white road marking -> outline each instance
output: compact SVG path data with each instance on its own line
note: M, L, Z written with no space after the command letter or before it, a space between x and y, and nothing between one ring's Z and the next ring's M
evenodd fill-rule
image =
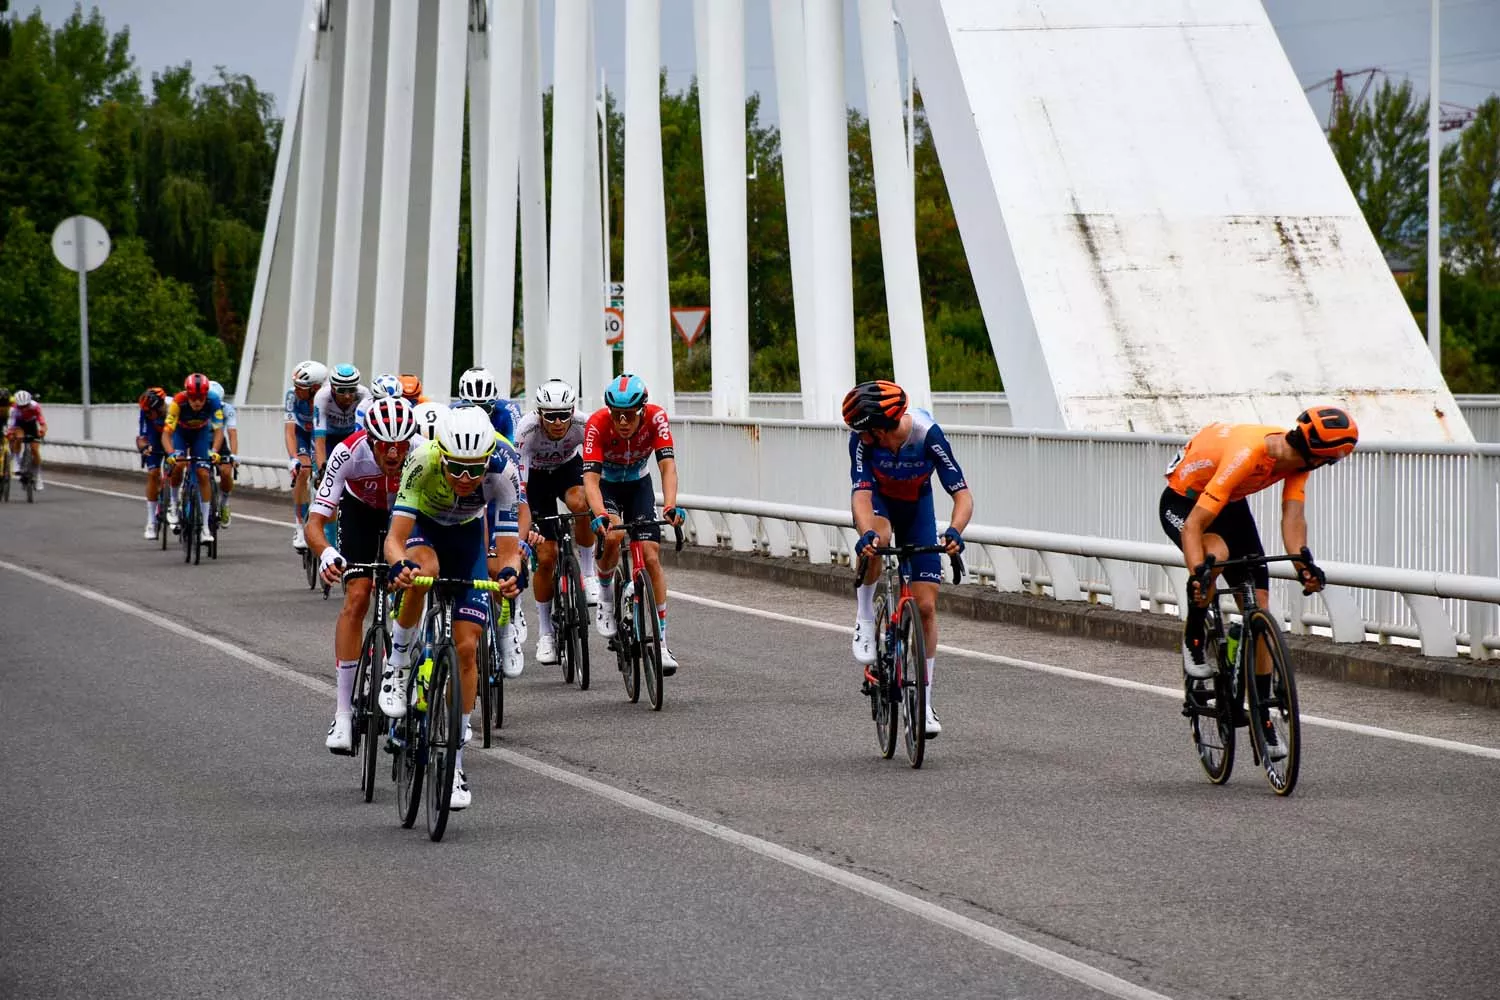
M938 652L1016 668L1180 700L1184 696L1181 689L1103 675L1070 668L943 644L939 644ZM1500 761L1500 748L1468 743L1302 713L1301 721L1310 725ZM852 634L852 627L759 609L743 607L673 589L670 597L699 605L823 630ZM58 482L64 488L133 500L143 498L118 492ZM248 515L235 514L235 518L283 527L292 527L292 523Z
M975 941L1121 1000L1171 1000L1166 996L943 907L763 839L755 837L513 751L497 748L486 749L470 746L465 753L483 755L605 799L617 805L740 848L860 894ZM226 641L203 634L163 616L72 582L20 565L0 560L0 567L134 617L183 638L197 641L246 665L280 679L288 680L325 697L333 695L335 686L273 662Z

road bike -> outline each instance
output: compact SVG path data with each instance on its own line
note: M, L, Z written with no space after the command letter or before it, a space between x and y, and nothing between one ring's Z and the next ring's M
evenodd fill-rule
M512 599L490 597L485 627L476 651L476 664L479 679L483 746L488 749L492 744L492 733L503 726L504 700L504 677L502 666L501 630L511 623Z
M904 731L906 752L911 768L921 768L925 756L927 703L926 648L921 616L910 589L910 558L916 555L947 552L944 544L925 545L871 546L858 559L855 582L856 589L862 584L870 557L881 558L883 565L875 596L875 662L865 668L862 692L869 698L880 754L885 760L894 756L898 727ZM953 555L950 559L954 584L960 581L964 568L961 556Z
M211 491L217 489L216 477L212 464L205 459L191 457L181 460L189 463L180 490L180 509L177 529L185 563L200 564L203 550L206 545L213 557L213 543L202 540L200 536L205 514L197 474L198 468L208 468Z
M31 453L31 445L41 439L33 435L23 435L17 468L17 478L21 484L26 498L26 503L34 503L35 487L35 474L33 470L33 459Z
M590 670L588 637L590 629L588 604L585 584L572 533L573 522L577 519L590 519L590 512L570 513L534 517L535 522L551 522L557 525L557 556L554 569L552 615L556 645L565 683L572 684L576 682L580 690L587 690L590 682Z
M373 617L362 639L352 693L351 746L347 756L362 756L361 787L366 803L373 800L377 764L382 741L381 736L387 731L386 720L377 702L385 664L390 652L391 641L389 629L388 581L389 567L383 562L344 564L345 574L354 571L369 572L371 576L371 598ZM383 532L375 550L383 551Z
M661 711L664 696L663 679L676 669L664 670L661 660L660 622L657 610L658 604L646 565L644 546L646 529L658 525L672 525L677 552L683 548L682 528L665 519L644 518L614 526L607 530L628 532L629 540L614 571L614 611L616 631L608 646L616 652L618 668L623 675L628 701L638 703L643 679L650 706L654 711Z
M408 686L406 715L392 724L393 775L398 791L397 807L403 827L411 827L425 800L428 835L434 841L441 841L447 826L458 753L463 741L463 710L457 650L451 637L455 607L469 589L499 592L500 584L493 581L420 576L413 579L414 584L428 587L429 602L420 633L429 640L428 652Z
M1233 770L1237 727L1248 728L1253 761L1264 768L1269 784L1278 796L1288 796L1295 788L1300 765L1300 717L1291 657L1279 622L1257 602L1253 579L1250 573L1230 591L1240 604L1241 623L1227 624L1218 595L1208 604L1205 628L1205 653L1216 666L1212 677L1201 680L1185 676L1183 715L1189 718L1194 745L1201 764L1211 783L1225 784ZM1252 556L1216 562L1211 554L1205 559L1212 571L1255 567L1282 561L1313 567L1311 555L1305 547L1300 555ZM1253 668L1262 664L1270 668L1269 674L1261 674ZM1259 651L1253 661L1249 650Z
M11 483L13 467L9 441L5 437L2 429L0 429L0 502L8 502L10 498Z
M321 584L323 597L326 601L330 596L331 586L321 581L318 566L318 559L313 554L310 546L305 544L299 553L305 578L310 591L316 590ZM316 467L309 478L309 496L316 497L323 470ZM337 546L336 518L327 522L325 529L325 537L330 545Z

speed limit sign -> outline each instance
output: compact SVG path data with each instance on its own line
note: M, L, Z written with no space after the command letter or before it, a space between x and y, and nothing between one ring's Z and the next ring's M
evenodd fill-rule
M622 342L624 334L624 323L622 309L611 307L604 310L604 330L607 344L614 345Z

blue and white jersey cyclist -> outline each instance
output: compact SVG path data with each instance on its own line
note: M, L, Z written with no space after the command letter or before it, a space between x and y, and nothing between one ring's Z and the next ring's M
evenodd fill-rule
M210 392L220 398L223 417L223 442L220 452L221 461L218 470L221 492L220 527L228 526L230 522L230 498L234 485L234 468L238 464L234 457L239 449L236 406L227 399L223 385L214 379L210 384Z
M326 383L318 390L313 400L314 417L313 432L316 467L322 470L326 465L328 456L338 444L355 432L359 412L371 399L371 391L360 384L361 374L353 364L338 364L331 372Z
M896 544L933 545L938 543L931 477L935 473L954 504L949 526L942 534L947 553L955 555L963 550L962 532L972 518L973 502L964 475L941 428L927 410L909 409L907 393L893 381L877 380L858 384L845 397L841 408L845 424L850 427L849 450L852 487L851 506L855 527L861 534L855 550L860 555L868 546ZM927 737L941 733L941 726L933 708L931 688L938 642L936 600L941 578L941 561L935 552L911 558L911 591L921 616L926 647ZM853 642L854 659L866 667L875 661L874 591L882 568L879 559L870 559L857 591L858 605Z
M314 398L329 377L326 366L314 360L307 360L298 364L292 373L292 383L285 396L284 432L292 485L295 527L292 545L298 552L306 548L304 529L310 501L310 484L313 468Z
M360 404L356 414L356 428L361 430L366 429L367 416L372 405L382 398L402 398L402 390L400 380L396 375L386 374L375 377L370 384L370 397Z
M473 367L464 372L459 381L459 399L473 402L487 413L494 429L509 443L514 444L516 437L516 428L522 418L521 410L515 402L502 394L498 382L487 368Z

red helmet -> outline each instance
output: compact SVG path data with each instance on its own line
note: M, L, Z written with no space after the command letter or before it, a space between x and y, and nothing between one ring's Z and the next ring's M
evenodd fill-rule
M1347 456L1354 450L1358 440L1358 426L1347 411L1332 406L1314 406L1298 416L1296 425L1288 434L1288 441L1311 463L1318 459L1319 464L1329 464Z
M139 404L142 411L153 412L162 408L166 401L166 394L164 389L160 387L150 387L139 397Z
M842 406L842 414L845 424L855 430L892 429L897 426L907 409L908 399L906 392L896 383L885 380L874 380L859 384L846 394Z
M188 398L194 400L202 400L207 398L210 392L210 381L207 376L200 373L192 373L184 380L184 390Z

